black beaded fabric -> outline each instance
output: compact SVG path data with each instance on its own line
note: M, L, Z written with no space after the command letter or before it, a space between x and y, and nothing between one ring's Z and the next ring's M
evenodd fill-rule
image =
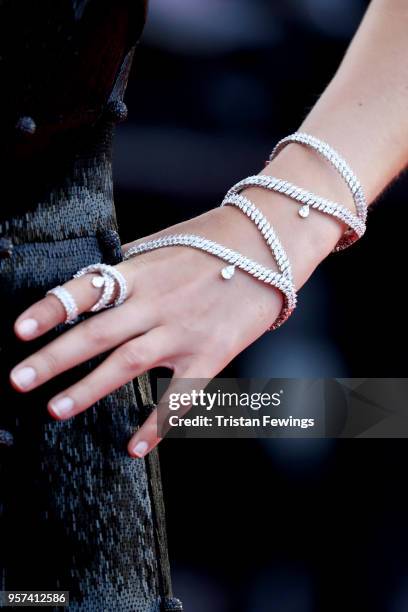
M0 297L2 320L0 339L0 590L69 590L71 612L163 612L183 609L180 601L172 596L165 530L163 501L157 452L153 452L144 460L131 459L126 452L127 442L153 404L148 374L139 377L73 419L62 421L52 419L46 409L47 400L96 367L103 356L72 369L30 393L18 394L9 385L8 376L11 367L67 329L64 323L35 342L17 342L12 325L19 313L44 295L47 290L68 280L79 268L95 262L117 263L122 259L112 193L111 152L114 123L125 118L124 93L135 45L144 23L145 7L141 0L0 0L0 77L7 86L4 110L1 117L5 135L0 148Z

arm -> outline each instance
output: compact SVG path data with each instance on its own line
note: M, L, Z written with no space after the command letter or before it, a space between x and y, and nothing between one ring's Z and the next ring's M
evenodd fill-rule
M403 0L373 0L336 74L314 107L299 128L326 141L339 151L352 167L364 188L369 205L406 166L408 161L408 36L408 4ZM329 198L354 207L346 187L335 171L328 163L315 154L297 145L289 145L262 173L275 175L296 183ZM342 227L333 219L317 214L313 216L313 225L308 223L311 241L316 251L317 263L329 253L341 235ZM272 201L276 196L258 190L250 195L267 214L274 215ZM278 231L286 233L285 226L288 220L274 219ZM289 212L282 207L279 217ZM289 255L296 259L296 248ZM297 236L302 231L299 226Z
M85 410L99 399L152 367L168 366L178 378L210 378L217 374L231 359L262 334L279 314L282 300L281 294L244 274L238 274L227 285L219 277L220 262L205 253L182 247L171 247L142 255L117 266L128 282L130 296L123 306L99 313L66 332L13 369L10 380L17 391L27 392L73 366L105 351L112 351L102 364L80 381L51 399L47 408L54 419L70 418ZM374 0L371 5L337 73L300 128L327 141L347 159L362 183L370 203L404 167L408 159L408 114L406 110L408 95L407 39L408 11L403 0ZM332 250L345 228L333 218L319 213L311 214L306 224L294 211L294 205L283 196L258 189L249 189L251 198L273 224L290 258L297 288L303 284L318 265ZM224 206L168 229L164 233L196 233L216 241L270 266L271 256L257 230L239 210ZM289 180L329 198L353 207L350 196L335 171L315 154L297 145L290 145L262 171ZM55 297L49 296L31 307L16 320L15 332L23 341L36 338L65 319L65 312ZM159 442L156 425L157 413L153 413L130 441L128 449L131 456L142 456ZM77 302L81 312L87 311L95 302L95 291L86 277L65 284Z

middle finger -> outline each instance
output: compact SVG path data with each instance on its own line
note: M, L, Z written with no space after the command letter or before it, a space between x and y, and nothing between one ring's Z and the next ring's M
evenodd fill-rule
M134 337L146 332L155 325L153 310L147 302L134 299L120 306L97 314L67 331L16 366L10 374L11 383L18 390L24 392L35 388L61 373L97 355L113 348Z

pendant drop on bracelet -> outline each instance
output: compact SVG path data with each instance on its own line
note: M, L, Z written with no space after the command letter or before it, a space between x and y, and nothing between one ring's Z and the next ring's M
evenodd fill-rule
M231 279L234 275L235 271L235 267L234 265L230 265L223 268L222 267L221 274L222 278L226 279L224 280L228 280Z
M309 205L304 204L299 210L298 213L302 218L306 218L308 217L310 212L310 208Z

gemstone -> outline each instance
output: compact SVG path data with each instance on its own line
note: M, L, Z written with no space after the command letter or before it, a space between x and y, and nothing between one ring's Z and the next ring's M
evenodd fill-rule
M308 205L304 205L299 209L298 214L303 218L307 218L309 215L310 209Z
M97 276L92 279L92 285L96 288L100 288L104 285L105 281L105 279L101 276Z
M232 278L235 272L235 266L232 265L224 267L221 271L221 275L224 279L228 280Z

